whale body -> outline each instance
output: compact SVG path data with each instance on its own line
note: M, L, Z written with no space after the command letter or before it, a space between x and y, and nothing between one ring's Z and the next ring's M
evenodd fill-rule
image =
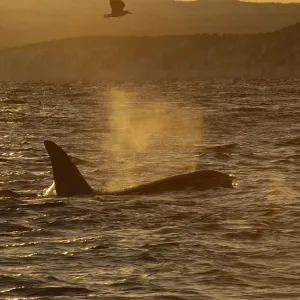
M52 141L46 140L44 144L50 158L53 172L54 183L57 196L62 197L68 197L86 195L105 194L116 195L151 194L177 191L191 189L201 191L217 187L232 188L235 177L213 170L206 170L196 171L189 173L177 175L165 178L119 191L109 192L106 193L95 190L91 187L67 154L62 148Z

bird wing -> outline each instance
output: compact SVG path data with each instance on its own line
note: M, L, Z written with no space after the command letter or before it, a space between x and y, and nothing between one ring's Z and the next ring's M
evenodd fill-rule
M109 0L112 11L112 13L121 12L122 12L125 6L125 3L121 0Z

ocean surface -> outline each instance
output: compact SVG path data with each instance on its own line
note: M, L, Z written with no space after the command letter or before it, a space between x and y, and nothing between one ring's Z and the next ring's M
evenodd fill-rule
M52 184L51 165L43 144L46 139L55 141L70 155L91 185L104 191L121 189L165 177L195 170L210 169L235 175L239 183L234 189L218 188L202 192L190 190L146 196L100 196L60 198L56 196L0 197L0 299L240 299L300 299L300 81L260 80L226 80L218 81L111 82L95 83L88 82L58 83L33 82L23 83L0 83L0 190L41 193Z

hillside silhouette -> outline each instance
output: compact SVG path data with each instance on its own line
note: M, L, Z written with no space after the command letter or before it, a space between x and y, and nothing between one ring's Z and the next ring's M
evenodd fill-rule
M187 78L225 78L248 77L300 77L300 23L280 30L268 33L239 35L227 34L220 35L212 34L177 36L137 37L92 37L72 38L41 43L7 49L0 51L0 80L122 80Z
M273 3L261 4L240 2L236 0L201 0L193 2L184 2L169 0L126 0L127 8L134 14L127 18L110 20L103 19L103 14L110 11L108 1L91 0L87 1L62 0L1 0L0 7L0 48L8 47L56 39L94 35L105 36L123 35L130 36L135 35L139 36L172 35L186 35L206 33L239 33L239 34L264 32L276 30L293 23L300 22L300 4L283 4Z

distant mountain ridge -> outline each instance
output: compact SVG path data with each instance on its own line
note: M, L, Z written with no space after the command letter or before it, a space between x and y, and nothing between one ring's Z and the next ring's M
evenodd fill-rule
M133 14L127 17L107 20L103 18L103 14L111 11L107 0L91 0L87 1L63 0L0 0L0 48L4 48L19 45L69 37L75 37L95 35L108 36L124 35L129 36L135 35L140 36L151 35L180 35L210 33L230 33L235 34L256 33L277 30L281 28L300 21L300 4L258 3L239 2L238 0L201 0L189 2L166 0L126 0L127 7Z
M0 80L97 80L142 80L185 78L238 78L242 77L257 78L265 77L272 78L300 77L300 23L274 32L249 35L211 34L178 36L140 37L90 37L72 38L41 43L7 49L0 51Z

